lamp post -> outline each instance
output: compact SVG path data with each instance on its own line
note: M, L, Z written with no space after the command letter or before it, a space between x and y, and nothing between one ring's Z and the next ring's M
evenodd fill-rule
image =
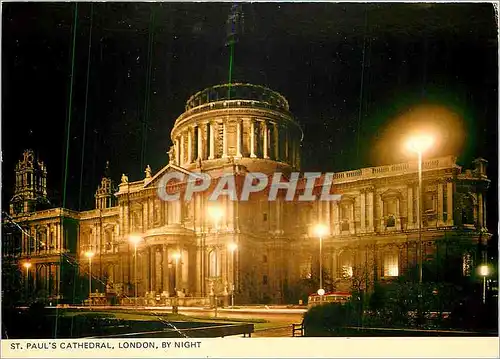
M320 252L319 259L320 263L319 274L319 284L318 295L320 295L320 302L322 302L325 292L323 288L322 257L322 242L323 238L328 232L328 228L323 224L317 224L314 229L314 232L317 237L319 237L319 246Z
M129 241L134 245L134 277L135 283L134 288L135 292L134 297L135 295L135 307L137 307L138 292L137 267L137 246L142 239L140 236L136 235L132 235L129 237Z
M418 181L419 185L418 202L418 219L419 217L418 226L418 237L419 249L418 253L419 275L419 283L422 283L422 242L422 227L423 215L422 204L423 200L422 181L422 156L425 151L431 147L434 141L433 138L427 135L417 135L410 138L407 144L408 149L412 151L417 153L418 157Z
M235 253L238 247L239 246L235 243L231 243L228 245L228 249L232 254L232 282L231 301L231 308L235 307L234 306L234 301L235 281Z
M479 268L479 273L483 278L483 288L482 299L484 305L486 301L486 278L489 274L489 267L486 265L481 265Z
M91 307L92 301L91 297L92 289L92 279L91 281L92 275L92 258L94 255L94 253L90 251L88 251L83 254L88 258L89 262L89 307Z
M219 248L218 237L219 227L218 229L219 222L223 216L223 211L220 207L214 206L213 207L209 207L208 212L213 222L214 227L215 231L216 240L216 244L215 267L215 273L216 281L218 278L218 250ZM215 287L214 294L214 316L217 317L217 287Z
M23 265L26 270L26 301L28 301L29 291L29 270L32 265L30 262L25 262Z

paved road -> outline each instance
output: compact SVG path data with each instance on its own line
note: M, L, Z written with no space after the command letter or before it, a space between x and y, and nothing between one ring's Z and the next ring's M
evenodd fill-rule
M259 319L263 319L267 321L265 328L257 329L252 336L259 337L275 337L292 336L291 323L301 323L305 309L276 308L256 307L240 307L236 309L226 308L218 308L217 313L217 318L251 319L249 318ZM198 307L179 307L179 314L210 318L214 318L215 314L214 309ZM157 313L165 312L172 313L172 307L136 307L140 311L149 311ZM93 306L92 310L123 310L132 311L136 309L135 307L103 306ZM90 309L87 307L77 307L83 309Z

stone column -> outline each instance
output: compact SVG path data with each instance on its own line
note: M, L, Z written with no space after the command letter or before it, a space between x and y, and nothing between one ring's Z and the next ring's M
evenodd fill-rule
M374 230L374 194L373 189L369 189L368 192L368 199L367 197L368 205L368 225L367 232L373 232Z
M242 127L241 121L240 119L237 119L236 126L236 156L238 157L242 157L242 136L242 132L241 125Z
M273 125L273 133L274 151L273 149L274 154L273 155L275 160L279 160L280 159L279 152L279 128L275 122Z
M145 201L143 201L142 206L143 217L142 224L142 231L145 232L148 228L148 221L149 223L148 214L148 204L147 200Z
M337 277L338 256L337 250L335 248L332 253L332 272L331 270L332 279L336 279Z
M480 228L486 227L485 226L485 222L484 217L485 219L484 212L484 197L482 193L480 191L477 195L478 209L478 223Z
M383 200L381 196L382 195L377 195L379 211L379 224L381 232L383 230L384 230L385 225L384 216Z
M443 210L444 206L443 199L443 183L439 182L438 184L437 199L437 226L443 226Z
M262 129L263 135L263 156L265 159L269 158L268 153L268 131L267 124L264 120L262 123L263 125Z
M351 211L350 227L349 227L351 235L356 233L356 229L355 212L355 200L353 200L351 206L350 213Z
M333 203L334 221L333 219L334 228L334 232L336 235L340 234L340 206L338 201L336 201Z
M63 247L63 243L61 223L58 223L57 226L57 241L56 250L60 251L60 250L64 249Z
M169 267L168 260L168 254L167 245L163 243L162 248L162 291L169 293L170 288L169 287L169 270L168 265Z
M453 217L454 217L453 198L454 193L453 192L453 183L450 181L451 182L447 182L447 226L453 226L454 222Z
M192 129L190 126L187 130L187 163L191 163L192 161L193 154L192 153L193 148Z
M366 231L365 225L366 213L366 191L363 189L360 194L360 227L361 233L365 233Z
M214 126L214 122L210 122L208 125L209 129L210 145L210 151L208 159L210 160L215 158L215 145L214 143L215 139Z
M176 157L176 165L180 166L181 164L181 154L180 156L181 151L181 147L179 138L178 137L175 141Z
M227 143L228 145L227 136L227 122L225 121L224 120L222 125L223 127L223 151L222 158L226 158L227 156Z
M184 144L185 138L184 140L184 135L185 134L181 133L180 138L180 161L179 165L181 166L185 164L186 160L185 159Z
M407 229L411 229L414 228L413 204L413 187L412 185L408 185L407 190Z
M399 197L396 201L396 228L397 230L401 230L401 211L400 200Z
M150 277L150 282L149 287L150 291L154 291L156 288L156 246L151 246L149 249L149 255L150 257L149 262L149 266L148 270Z
M251 158L255 158L256 157L255 152L255 124L254 120L250 120L250 156Z
M204 124L202 124L197 127L197 150L197 159L204 159L203 148L203 138L202 133Z
M201 297L202 295L202 285L203 281L202 264L203 249L201 245L198 245L196 248L196 279L195 295Z

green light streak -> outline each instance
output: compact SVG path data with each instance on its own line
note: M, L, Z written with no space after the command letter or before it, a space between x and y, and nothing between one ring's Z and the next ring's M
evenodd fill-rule
M231 97L230 93L231 89L232 76L234 59L234 44L235 42L233 37L230 42L230 50L229 65L228 88L228 99L232 98Z
M78 14L78 3L75 3L73 34L72 48L71 67L70 89L68 111L68 120L67 133L65 165L64 175L63 190L63 198L62 207L65 208L66 204L67 180L68 176L69 148L71 123L73 91L74 75L75 61L77 24ZM59 299L56 299L56 315L54 327L54 338L57 338L58 320L58 305ZM61 252L59 261L60 265L60 277L62 280L63 262L63 253ZM64 221L62 216L61 219L61 226L63 229L63 236L64 234Z

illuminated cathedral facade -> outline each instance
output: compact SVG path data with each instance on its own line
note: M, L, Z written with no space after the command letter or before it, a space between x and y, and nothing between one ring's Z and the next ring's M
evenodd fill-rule
M322 268L330 290L351 290L354 281L360 277L366 278L363 285L367 290L376 281L389 281L402 275L418 263L418 254L425 258L455 243L465 243L456 266L456 272L467 276L482 260L482 253L490 237L486 229L486 193L490 182L486 175L486 160L476 159L472 170L464 170L453 156L423 159L422 207L420 211L416 159L409 162L335 173L331 190L341 196L337 201L287 202L281 190L276 201L268 201L265 194L252 196L249 201L233 201L222 195L216 203L209 201L206 192L194 193L192 200L163 201L157 194L163 175L172 171L188 174L207 173L213 180L229 174L242 176L251 171L270 175L279 171L286 175L301 168L300 150L302 130L290 112L287 100L281 95L265 87L246 84L212 86L192 96L172 129L168 163L155 173L147 166L143 178L131 179L124 173L117 184L105 173L95 195L95 209L79 212L62 208L38 209L47 204L47 170L31 151L26 151L16 167L15 193L11 200L10 218L23 229L4 237L3 255L13 256L22 272L30 292L39 297L73 302L74 287L116 298L116 303L133 304L136 293L140 303L168 305L173 297L187 305L208 305L216 299L225 304L232 295L236 303L285 303L290 301L288 294L297 281L317 278L319 270L319 241L322 241ZM319 222L327 227L327 232L320 240L313 229ZM215 221L209 210L216 205L221 215ZM88 288L89 269L91 269L92 287Z

